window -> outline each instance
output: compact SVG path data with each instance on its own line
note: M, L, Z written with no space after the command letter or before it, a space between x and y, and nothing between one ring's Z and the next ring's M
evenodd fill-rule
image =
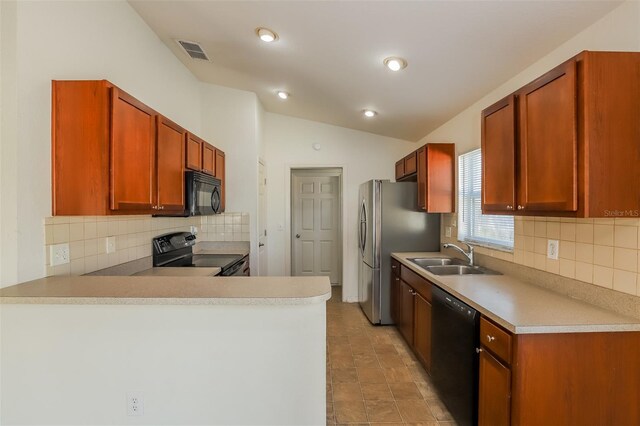
M482 181L481 150L478 149L459 156L458 203L459 208L458 221L458 240L504 250L512 250L514 242L514 216L490 215L483 215L481 209L481 187Z

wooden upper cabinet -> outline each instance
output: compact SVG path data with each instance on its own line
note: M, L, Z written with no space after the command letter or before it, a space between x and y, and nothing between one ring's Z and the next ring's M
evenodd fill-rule
M216 163L215 158L215 148L211 145L203 141L202 146L202 172L211 175L215 175L215 167Z
M111 141L111 171L110 206L112 210L128 210L139 211L150 210L155 204L155 112L134 98L114 86L112 92Z
M395 177L397 181L401 180L405 175L404 166L405 168L405 163L404 158L402 159L397 161L395 165Z
M572 60L563 64L521 89L518 93L520 111L519 124L519 173L520 180L518 202L518 209L538 211L553 211L560 212L577 210L577 107L576 62Z
M186 138L186 161L185 165L187 169L190 169L196 171L202 171L202 153L204 141L191 133L187 133Z
M421 148L418 153L417 163L418 193L418 203L420 208L430 213L450 213L455 211L455 144L451 143L430 143Z
M225 153L219 149L215 149L215 177L221 180L221 204L220 211L223 212L225 211L226 202L225 167Z
M513 211L516 205L516 95L511 95L482 111L481 131L482 135L481 141L482 153L482 202L483 212L487 213L505 211Z
M410 154L404 158L404 175L409 175L417 172L416 152L415 151Z
M183 128L162 116L158 116L157 123L157 200L158 214L166 213L173 214L184 211L185 193L184 175L185 153L185 143L184 143L186 132Z
M52 215L103 215L109 213L109 125L111 114L111 93L106 81L52 81Z
M483 212L548 216L591 217L637 217L640 210L640 160L640 121L637 116L640 109L640 52L594 52L584 51L482 112L483 186ZM507 160L513 156L513 164Z

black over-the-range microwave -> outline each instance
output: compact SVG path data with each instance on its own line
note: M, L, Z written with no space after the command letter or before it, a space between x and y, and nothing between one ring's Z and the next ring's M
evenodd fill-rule
M184 216L210 215L221 213L221 181L215 177L198 172L190 171L185 173L185 209Z

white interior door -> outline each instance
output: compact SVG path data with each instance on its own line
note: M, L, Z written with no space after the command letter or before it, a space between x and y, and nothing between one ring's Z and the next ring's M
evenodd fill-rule
M258 258L259 262L258 269L258 275L263 276L268 275L267 266L267 229L266 231L267 223L267 213L266 198L267 184L265 166L261 161L258 165L259 169L259 182L258 223L258 229L259 233L258 240Z
M340 176L321 175L322 171L314 176L311 171L292 171L292 178L292 262L293 276L328 276L332 284L337 285L341 283L341 232L340 209L341 199Z

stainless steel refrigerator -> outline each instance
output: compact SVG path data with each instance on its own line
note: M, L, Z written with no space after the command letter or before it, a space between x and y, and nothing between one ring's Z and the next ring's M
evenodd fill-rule
M390 256L391 252L440 251L440 214L428 214L418 209L417 200L417 183L409 182L392 182L380 180L371 180L360 185L359 196L359 302L362 309L372 324L391 324L390 305L390 277L391 265Z

